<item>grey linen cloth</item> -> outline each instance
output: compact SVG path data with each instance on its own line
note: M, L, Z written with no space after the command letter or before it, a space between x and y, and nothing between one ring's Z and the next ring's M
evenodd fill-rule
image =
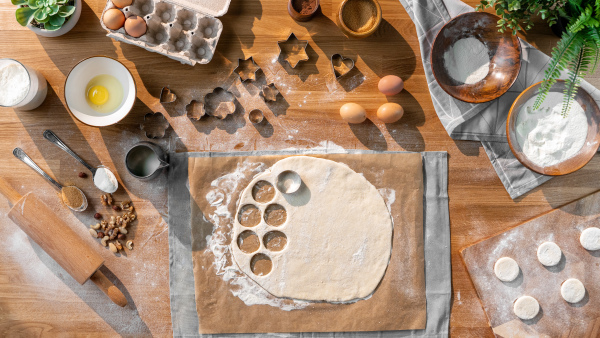
M447 189L448 179L447 152L423 152L424 194L424 240L427 316L427 322L425 330L370 332L269 334L268 336L329 338L338 337L348 338L353 337L423 337L435 338L448 337L451 302L451 267L449 210ZM170 153L168 181L169 234L170 286L170 299L173 333L173 337L199 337L199 323L196 309L191 241L191 204L188 180L188 157L250 156L265 155L298 155L332 153L340 153L339 151L303 150L299 151L216 153ZM261 337L266 335L258 334L216 335L214 337ZM365 153L371 154L376 152L347 150L342 153L356 154ZM202 335L207 338L213 335Z
M519 94L528 87L542 80L550 57L520 39L522 49L520 73L516 81L509 91L496 100L480 104L471 104L453 98L442 89L434 78L429 58L432 45L437 34L444 24L459 14L474 11L473 8L458 0L399 0L415 24L419 40L423 65L434 107L440 120L448 133L455 140L480 140L496 172L511 198L515 199L552 178L538 174L521 165L511 151L506 139L506 121L510 107ZM600 103L600 91L583 80L582 86L596 101Z

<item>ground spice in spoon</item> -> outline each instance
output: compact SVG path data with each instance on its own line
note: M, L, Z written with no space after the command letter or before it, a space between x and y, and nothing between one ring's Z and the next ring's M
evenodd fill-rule
M61 197L64 203L71 208L75 209L79 208L83 205L84 201L82 193L79 189L73 186L67 186L62 188L61 193Z
M316 5L316 1L314 0L293 0L292 2L292 6L296 12L297 12L303 15L307 15L312 14L315 9Z
M351 30L357 32L361 32L366 31L373 27L376 23L377 15L377 9L374 3L369 0L349 0L344 6L342 10L342 18L345 25Z

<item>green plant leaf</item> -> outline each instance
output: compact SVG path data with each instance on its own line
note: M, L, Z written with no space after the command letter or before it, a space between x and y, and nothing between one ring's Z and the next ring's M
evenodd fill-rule
M16 10L16 19L18 23L22 26L25 26L32 21L33 17L34 14L36 10L28 7L21 7Z
M561 38L554 49L553 48L551 59L545 72L545 76L540 87L538 95L534 104L534 109L539 109L542 103L545 99L549 91L552 86L560 76L562 71L566 68L570 55L575 55L574 50L578 50L578 46L582 45L584 40L580 33L575 33L567 31Z
M40 8L36 10L34 14L34 18L37 22L41 23L45 23L49 20L49 16L48 15L49 9L47 8Z
M64 18L71 16L75 11L76 7L74 6L61 6L57 14Z
M40 5L37 0L28 0L28 6L33 9L37 9L41 6Z
M570 70L569 77L565 81L565 88L564 93L565 97L563 100L562 116L565 117L568 115L572 102L577 92L581 82L580 74L582 67L585 67L585 59L586 45L581 45L577 53L570 63L574 68Z
M61 26L55 26L51 24L49 22L44 24L44 29L48 31L55 31L61 28Z
M66 21L65 17L59 16L60 15L55 15L50 17L48 23L52 25L52 26L56 26L61 27L64 23Z
M22 6L20 5L25 5L27 4L27 0L11 0L11 2L13 5Z

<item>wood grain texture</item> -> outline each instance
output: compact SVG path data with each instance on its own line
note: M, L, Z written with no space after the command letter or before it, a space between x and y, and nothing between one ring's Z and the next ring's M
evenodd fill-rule
M170 138L158 141L165 149L196 151L240 151L312 147L332 143L348 149L427 151L448 151L450 155L449 189L452 239L453 297L451 332L455 337L490 337L492 333L467 273L458 255L459 249L535 216L600 189L597 177L600 161L597 156L580 171L551 181L516 201L510 200L479 142L453 141L445 132L434 111L423 70L420 51L414 25L397 0L381 0L384 22L374 36L360 40L347 39L334 23L339 0L321 1L322 14L305 23L296 23L287 13L287 2L278 0L233 0L229 12L222 19L225 28L211 64L191 67L131 45L118 43L106 37L97 20L106 2L102 0L85 0L80 22L65 36L53 39L40 37L15 23L13 6L7 1L0 2L0 56L15 58L38 69L47 79L52 89L43 105L30 113L0 108L0 153L4 155L0 165L0 176L8 178L21 194L34 190L50 207L61 208L55 189L10 154L14 147L21 147L44 169L63 183L76 183L86 194L91 206L84 214L71 214L67 221L76 231L86 232L96 211L110 216L111 211L101 206L98 191L90 180L76 177L84 168L41 136L44 129L51 129L86 160L97 165L101 163L114 170L123 186L114 196L116 200L132 199L139 217L127 237L135 241L135 249L117 257L90 236L83 237L106 261L101 271L124 292L129 304L123 309L113 304L90 282L81 286L67 275L5 215L10 210L6 201L0 201L0 253L3 259L0 269L0 336L74 333L93 336L126 335L150 335L165 337L172 336L169 303L166 180L164 175L151 182L141 183L127 174L124 164L125 149L145 138L138 126L146 112L162 111L171 124ZM64 106L63 84L67 73L79 60L94 55L114 56L131 69L139 89L138 100L132 113L117 125L100 129L83 125L70 116ZM201 98L218 86L229 86L246 112L221 121L210 117L194 123L183 114L184 101ZM253 84L240 84L233 72L238 59L253 56L265 75L256 82L275 82L282 95L277 103L266 105ZM277 60L278 49L276 41L285 39L293 31L301 39L309 39L309 60L292 69ZM339 107L345 102L356 102L366 108L370 120L360 125L348 125L339 117ZM334 79L329 59L335 52L356 59L356 70L339 83ZM376 109L388 100L403 105L406 114L399 122L385 125L376 119ZM524 38L547 53L558 40L542 22ZM387 97L377 91L378 78L389 74L401 76L405 81L405 90L399 95ZM160 106L158 98L161 88L168 84L182 100L170 105ZM266 121L256 127L247 120L247 112L257 108L264 112ZM600 86L600 79L596 76L589 81Z

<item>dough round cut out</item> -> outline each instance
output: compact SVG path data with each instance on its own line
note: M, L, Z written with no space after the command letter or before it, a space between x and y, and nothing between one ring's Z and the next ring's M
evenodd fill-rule
M494 267L494 271L498 279L505 282L512 282L518 277L520 269L517 262L513 259L509 257L502 257L495 263Z
M537 254L538 260L545 266L551 267L557 265L560 261L562 256L562 252L559 246L553 242L544 242L538 247Z
M593 251L600 250L600 229L596 227L592 227L585 229L582 233L580 237L580 242L583 247L587 250Z
M516 316L524 320L529 320L535 318L539 312L540 307L538 301L534 298L530 296L520 296L514 303L513 310Z
M582 282L574 278L570 278L565 281L561 286L561 294L564 300L570 303L578 303L584 298L585 294L585 288Z
M271 205L281 205L287 214L282 224L275 226L268 223L266 217L262 217L259 224L252 229L261 241L260 249L252 254L245 253L235 244L230 245L234 261L246 275L275 297L312 301L339 302L355 301L367 297L374 292L385 274L391 254L393 226L392 219L384 200L376 188L362 176L343 164L328 160L306 156L293 156L277 162L268 170L256 176L243 191L237 205L242 207L253 202L252 189L257 181L266 181L278 188L278 174L290 170L297 173L303 183L295 193L288 194L278 189L269 205L257 205L262 213ZM272 265L269 273L255 273L262 262L254 258L264 254ZM233 228L233 239L247 229L236 218ZM394 243L401 246L405 243Z

